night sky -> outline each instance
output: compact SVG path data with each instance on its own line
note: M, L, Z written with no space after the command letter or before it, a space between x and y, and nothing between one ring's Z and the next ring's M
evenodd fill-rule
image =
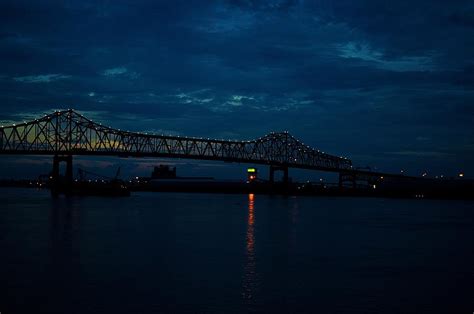
M95 120L118 128L138 131L231 139L252 139L273 131L288 131L309 145L327 152L351 158L355 165L376 167L380 170L398 172L404 168L409 174L455 175L462 170L471 178L474 170L474 2L457 0L380 1L316 0L152 1L138 0L82 1L10 1L0 0L0 119L3 124L31 119L54 110L72 108ZM33 158L25 156L19 158L1 157L0 176L29 173L36 175L51 165L51 158ZM110 173L118 164L124 165L128 174L149 172L154 160L122 160L110 158L98 161L82 160L91 167L106 167ZM234 174L228 164L170 160L185 172L205 174Z

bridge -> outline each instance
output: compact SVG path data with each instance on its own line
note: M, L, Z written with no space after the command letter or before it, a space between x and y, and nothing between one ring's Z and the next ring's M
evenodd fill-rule
M340 184L344 181L356 181L355 175L377 177L384 174L367 171L354 170L350 159L331 155L310 147L291 135L287 132L273 132L257 139L244 141L160 135L126 131L102 125L87 118L74 110L70 109L55 112L31 121L0 127L0 155L16 154L29 155L53 155L53 177L59 177L59 163L63 161L67 163L66 176L72 178L72 155L137 157L176 158L184 158L202 160L212 160L228 162L259 164L270 166L270 181L273 181L274 171L283 171L283 181L288 182L288 168L295 168L335 172L340 173Z

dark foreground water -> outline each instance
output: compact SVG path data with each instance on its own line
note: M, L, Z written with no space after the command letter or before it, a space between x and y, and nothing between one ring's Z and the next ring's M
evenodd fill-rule
M78 198L53 200L46 191L15 189L0 189L0 308L1 314L20 313L250 313L472 313L474 308L474 202L346 198L277 197L256 195L233 195L138 193L128 198Z

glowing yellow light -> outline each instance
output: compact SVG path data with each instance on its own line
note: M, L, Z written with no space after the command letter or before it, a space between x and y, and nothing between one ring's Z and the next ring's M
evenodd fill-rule
M256 171L256 169L254 168L248 168L247 171L249 173L255 173Z
M464 174L463 173L459 173L459 177L464 177Z

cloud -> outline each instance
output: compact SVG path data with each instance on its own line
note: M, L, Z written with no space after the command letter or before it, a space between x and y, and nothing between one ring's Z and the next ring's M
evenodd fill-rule
M242 106L245 101L251 101L255 100L255 98L251 96L236 95L232 95L228 101L227 100L227 104L232 106L237 107Z
M207 89L203 89L187 92L181 92L177 94L170 96L177 98L177 102L181 104L205 104L210 103L214 101L214 95L211 89L205 88Z
M140 74L136 72L130 71L125 67L121 66L122 67L117 67L104 70L101 74L104 76L109 77L126 77L132 79L136 79L140 77Z
M417 71L429 71L435 69L431 57L425 56L406 56L393 59L386 59L384 53L374 49L367 43L349 42L339 46L339 56L348 59L356 59L364 61L380 69L398 72Z
M238 94L226 96L228 95L219 97L218 100L211 103L209 108L213 112L230 114L234 112L242 112L240 111L252 112L253 115L258 116L263 113L275 113L301 109L301 108L314 107L314 100L308 98L308 95L300 93L284 94L279 96L263 93L258 94L250 94L246 95Z
M117 67L113 68L107 69L102 72L102 75L107 76L116 76L126 74L128 71L128 69L124 67Z
M43 74L41 75L24 76L18 77L14 77L13 80L17 82L28 83L48 83L60 80L68 79L72 77L71 75L57 74Z
M244 105L248 107L254 102L256 101L256 97L254 96L236 95L230 95L229 97L225 97L225 99L224 100L220 100L220 102L215 102L210 108L211 111L216 112L233 112L233 111L238 109L240 110Z

